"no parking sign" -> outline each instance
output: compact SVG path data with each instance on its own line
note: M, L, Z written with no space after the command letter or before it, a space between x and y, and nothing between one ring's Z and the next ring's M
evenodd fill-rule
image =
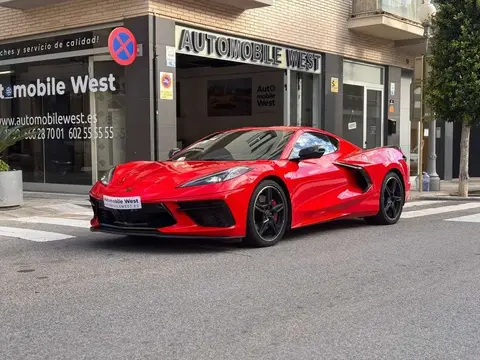
M135 61L137 54L137 42L135 37L131 31L123 27L116 27L110 34L108 40L108 47L111 55L114 61L121 65L126 66L131 64Z
M168 72L161 72L160 75L160 97L161 99L172 100L173 98L173 74Z

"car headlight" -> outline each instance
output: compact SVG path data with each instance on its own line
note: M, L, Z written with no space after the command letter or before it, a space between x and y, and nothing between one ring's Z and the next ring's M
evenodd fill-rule
M114 172L116 168L117 167L113 167L107 171L101 178L100 181L101 181L103 185L107 186L110 182L113 176Z
M233 179L246 173L252 169L246 166L240 166L234 167L223 171L208 175L185 183L178 187L186 187L202 185L218 183Z

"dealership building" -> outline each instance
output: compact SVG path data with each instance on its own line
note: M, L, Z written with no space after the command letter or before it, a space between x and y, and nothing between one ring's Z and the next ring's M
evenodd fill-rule
M76 192L83 193L112 166L131 160L164 160L171 148L185 146L215 131L244 126L303 125L326 129L364 148L386 145L399 145L408 157L415 176L419 138L418 126L411 118L414 58L423 52L423 28L416 19L421 0L399 2L359 0L347 1L253 0L103 0L49 0L38 2L27 0L0 1L0 17L2 24L0 51L0 123L14 125L31 125L39 129L33 135L9 148L4 157L11 166L22 170L25 190ZM452 176L452 143L452 129L439 122L437 136L439 174L442 178Z

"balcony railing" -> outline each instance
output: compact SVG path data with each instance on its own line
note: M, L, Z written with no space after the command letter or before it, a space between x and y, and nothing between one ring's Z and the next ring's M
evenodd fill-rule
M352 16L355 17L373 15L371 14L387 13L396 17L409 21L419 23L418 14L418 10L424 0L352 0Z

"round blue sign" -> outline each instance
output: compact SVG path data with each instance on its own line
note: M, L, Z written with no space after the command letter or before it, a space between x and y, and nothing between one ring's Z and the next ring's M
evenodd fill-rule
M133 63L136 58L137 54L137 42L132 32L124 27L115 28L110 34L108 41L108 47L111 55L114 61L121 65L129 65Z

